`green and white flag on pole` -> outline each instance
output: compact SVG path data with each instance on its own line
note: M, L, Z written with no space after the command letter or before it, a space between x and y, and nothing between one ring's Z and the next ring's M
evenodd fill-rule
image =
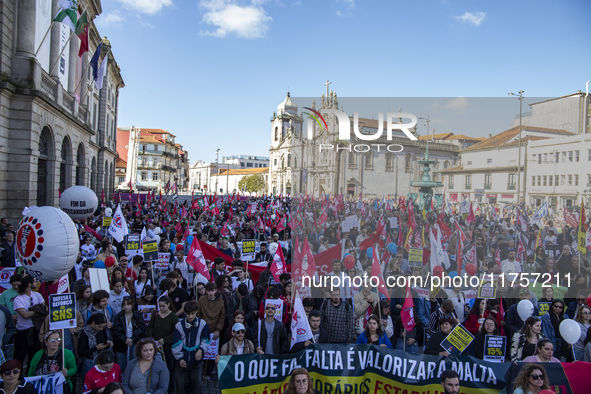
M69 27L72 31L76 31L77 19L77 0L59 0L58 5L60 8L59 12L55 15L54 21L62 23Z

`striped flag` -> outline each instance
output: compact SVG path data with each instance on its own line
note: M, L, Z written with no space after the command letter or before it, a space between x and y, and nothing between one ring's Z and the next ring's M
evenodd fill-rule
M73 31L77 30L76 29L78 19L77 14L77 5L75 0L61 0L57 2L60 8L54 19L54 21L65 24L67 26Z

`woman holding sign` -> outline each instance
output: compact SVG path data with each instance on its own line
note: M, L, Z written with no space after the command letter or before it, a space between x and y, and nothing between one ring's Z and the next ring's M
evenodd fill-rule
M493 335L497 336L500 335L496 320L492 317L488 316L490 317L485 318L480 330L474 339L473 346L475 357L482 360L484 355L484 351L486 342L486 335L492 336Z
M74 354L69 350L60 347L61 341L60 331L55 330L45 333L44 342L46 346L46 350L41 350L36 353L31 362L28 371L28 376L32 376L49 375L61 371L66 379L66 384L63 385L63 394L70 394L73 390L73 385L70 377L75 375L77 371L77 367Z

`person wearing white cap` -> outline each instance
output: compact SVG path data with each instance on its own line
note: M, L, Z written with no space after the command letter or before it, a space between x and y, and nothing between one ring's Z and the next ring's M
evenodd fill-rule
M235 323L232 327L232 334L233 338L228 342L223 345L220 351L220 355L233 355L250 354L255 352L255 347L252 341L245 339L246 327L241 323ZM219 360L219 354L216 358L216 364Z

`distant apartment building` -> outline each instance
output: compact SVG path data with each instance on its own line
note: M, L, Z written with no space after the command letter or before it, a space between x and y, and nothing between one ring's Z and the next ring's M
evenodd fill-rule
M231 156L226 156L222 157L222 164L230 164L239 165L242 169L251 168L260 168L269 167L270 158L268 157L253 156L243 155L235 155ZM222 165L219 167L225 168L227 167Z
M168 182L171 186L176 183L179 191L187 190L189 181L188 153L180 144L176 143L176 136L166 130L129 127L119 127L117 131L117 150L121 160L116 163L117 168L116 177L116 187L120 189L128 189L130 180L135 191L162 190Z

